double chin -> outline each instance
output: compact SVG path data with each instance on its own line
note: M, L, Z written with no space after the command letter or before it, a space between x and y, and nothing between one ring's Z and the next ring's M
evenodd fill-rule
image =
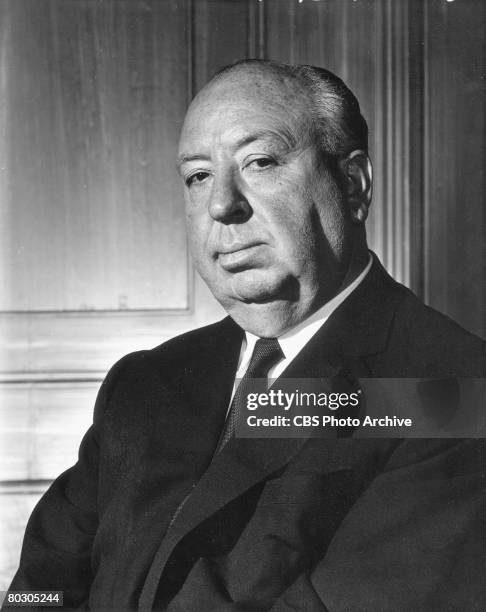
M284 277L274 277L270 274L249 275L245 278L233 278L228 288L227 294L223 296L216 296L230 316L244 329L260 336L273 337L278 336L297 324L307 316L311 308L311 299L307 300L296 278L290 276Z

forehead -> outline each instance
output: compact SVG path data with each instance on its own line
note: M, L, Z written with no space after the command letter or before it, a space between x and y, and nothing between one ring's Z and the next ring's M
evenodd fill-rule
M236 141L241 142L247 137L275 139L280 139L295 144L308 139L311 133L312 119L311 105L308 96L294 79L286 79L270 73L261 72L241 71L215 80L208 84L193 101L186 116L181 136L179 153L192 152L192 149L215 145L229 146Z

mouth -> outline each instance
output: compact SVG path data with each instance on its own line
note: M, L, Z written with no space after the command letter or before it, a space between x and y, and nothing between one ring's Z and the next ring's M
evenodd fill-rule
M216 255L219 263L224 270L234 272L257 266L259 251L265 245L262 243L252 243L250 244L235 244L230 247L224 248L218 251Z

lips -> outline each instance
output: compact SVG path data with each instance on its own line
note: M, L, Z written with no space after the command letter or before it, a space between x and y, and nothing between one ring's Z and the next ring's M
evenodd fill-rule
M259 252L264 245L260 243L242 244L238 243L230 246L221 248L217 253L218 262L225 271L236 271L252 267L257 264L259 257Z

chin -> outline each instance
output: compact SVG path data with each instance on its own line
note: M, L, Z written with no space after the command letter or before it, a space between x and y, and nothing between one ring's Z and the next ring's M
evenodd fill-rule
M230 282L230 293L238 301L249 303L266 303L282 298L286 291L286 287L289 283L289 279L276 274L260 271L250 270L234 274Z

